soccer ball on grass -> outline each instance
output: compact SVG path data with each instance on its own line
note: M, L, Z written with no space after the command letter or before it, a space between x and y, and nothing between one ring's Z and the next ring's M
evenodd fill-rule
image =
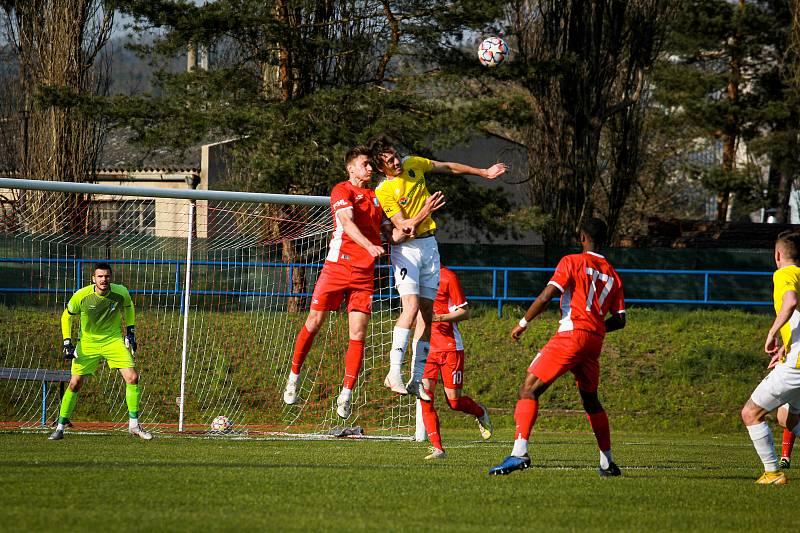
M223 415L215 417L211 424L211 430L215 432L226 432L230 430L233 425L229 418Z
M499 37L489 37L481 42L478 49L478 56L479 60L484 66L495 67L499 65L505 61L509 55L510 51L508 44L504 40Z

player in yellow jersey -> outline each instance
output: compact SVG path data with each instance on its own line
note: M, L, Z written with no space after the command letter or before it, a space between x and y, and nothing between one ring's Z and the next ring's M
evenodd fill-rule
M123 285L111 283L112 269L108 263L98 263L93 267L92 284L77 291L70 299L61 317L64 359L72 361L70 383L62 399L57 429L49 436L50 440L61 440L64 436L64 430L75 407L78 395L86 376L93 375L102 357L110 368L118 368L126 384L126 401L129 413L129 433L145 440L152 440L152 435L139 427L138 416L140 391L132 353L136 352L137 345L135 335L135 312L129 292ZM71 341L72 317L80 314L80 339L76 347ZM124 315L126 334L123 340L121 322Z
M800 289L800 231L785 231L778 236L775 247L775 258L777 269L773 276L774 290L774 306L777 315L767 335L764 348L772 357L768 365L771 371L755 389L741 411L742 419L747 428L754 446L764 466L765 472L758 478L757 483L782 485L788 482L786 475L780 469L774 447L772 432L765 419L768 413L780 407L778 421L784 427L789 429L796 435L800 434L800 313L797 309Z
M414 368L420 367L420 372L412 372L412 376L422 374L428 353L434 300L439 286L440 261L435 234L437 225L429 215L414 228L412 219L420 212L430 194L426 186L426 174L435 173L458 175L469 174L480 176L490 180L494 179L506 172L506 164L497 163L487 168L477 168L459 163L434 161L421 157L412 156L401 159L392 141L383 133L368 141L373 160L373 166L386 177L374 190L385 213L395 227L404 231L411 238L398 245L391 246L390 256L393 267L396 287L402 302L402 312L393 331L392 344L390 354L390 370L384 383L391 390L401 394L413 393L426 402L431 400L418 381L413 379L405 386L401 370L412 327L419 311L424 323L424 330L420 339L412 347L414 355Z

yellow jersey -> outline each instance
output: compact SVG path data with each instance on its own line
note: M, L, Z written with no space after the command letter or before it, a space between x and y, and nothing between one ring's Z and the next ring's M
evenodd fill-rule
M433 169L433 163L428 159L415 156L410 156L403 159L402 166L402 173L394 178L386 178L375 188L375 193L383 210L389 218L400 212L407 219L412 218L417 215L424 206L426 199L431 195L426 187L425 174ZM416 233L421 236L436 229L436 224L429 215L417 227Z
M788 322L780 330L781 335L785 348L785 355L782 363L794 368L800 368L798 354L800 354L800 313L795 309ZM790 265L779 269L773 273L773 278L774 290L773 297L776 314L780 312L782 304L782 299L784 294L789 291L796 291L800 296L800 267L794 265Z

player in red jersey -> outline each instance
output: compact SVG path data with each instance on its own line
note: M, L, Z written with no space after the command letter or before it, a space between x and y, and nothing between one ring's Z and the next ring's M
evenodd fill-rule
M349 179L335 185L330 196L331 208L334 220L334 230L325 263L315 286L309 315L296 340L291 369L284 393L284 403L293 404L297 402L297 384L302 365L311 348L315 336L324 323L329 312L338 309L345 298L347 302L349 329L349 344L345 359L345 375L342 390L337 400L337 414L342 418L349 418L351 410L351 395L363 360L364 342L372 304L375 259L384 253L381 241L381 225L385 217L374 191L365 187L371 181L373 169L368 148L359 146L349 150L345 157L345 165ZM444 204L441 193L426 204L419 222ZM391 235L394 240L402 240L402 231L398 230Z
M431 452L425 459L442 459L446 457L439 432L439 420L434 405L434 393L440 373L448 404L451 409L473 415L478 422L481 435L485 440L492 436L492 426L487 409L468 396L462 395L464 362L464 347L457 323L470 318L470 311L462 286L454 272L443 266L440 269L440 282L433 306L433 318L430 341L430 349L422 376L415 376L411 378L421 382L432 401L420 403L425 429L432 447Z
M558 331L536 356L529 367L527 376L520 390L514 415L516 425L514 446L511 454L499 465L489 470L489 475L503 475L529 467L528 440L537 416L539 398L558 377L569 371L574 375L583 404L600 450L600 476L619 476L621 472L612 457L608 418L598 398L599 358L605 333L625 327L625 313L622 283L617 273L607 260L598 253L606 238L607 227L603 221L592 217L581 226L580 237L583 253L564 256L560 261L552 278L511 333L513 339L518 340L527 327L528 322L543 312L551 300L560 294L562 316Z

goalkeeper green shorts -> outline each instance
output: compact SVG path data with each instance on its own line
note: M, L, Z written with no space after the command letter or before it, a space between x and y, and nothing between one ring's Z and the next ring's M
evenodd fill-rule
M77 346L76 352L78 357L72 361L71 373L74 375L93 375L96 370L101 358L106 360L109 368L134 368L134 361L132 355L126 347L122 338L118 338L102 344L80 341Z

